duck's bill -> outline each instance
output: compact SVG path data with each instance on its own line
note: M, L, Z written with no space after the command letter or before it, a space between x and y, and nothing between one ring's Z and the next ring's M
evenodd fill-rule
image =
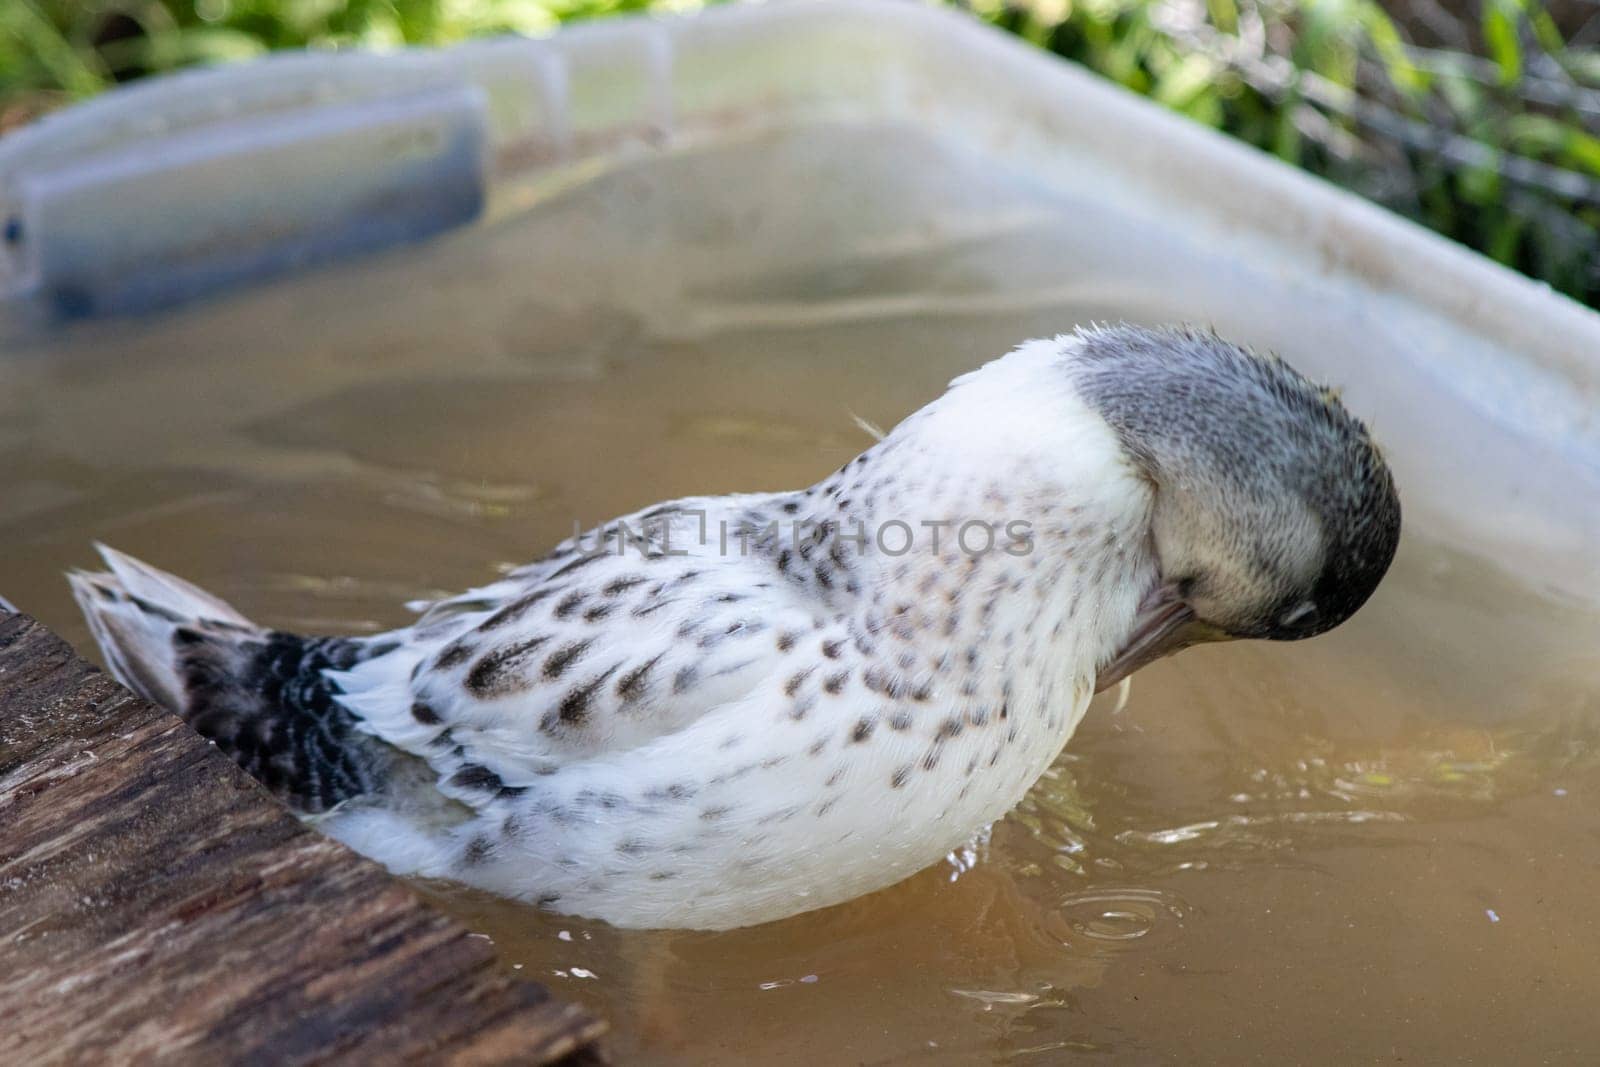
M1219 639L1214 628L1196 620L1192 608L1165 588L1154 590L1141 607L1133 633L1120 651L1097 672L1096 691L1102 691L1118 683L1147 664L1197 643Z

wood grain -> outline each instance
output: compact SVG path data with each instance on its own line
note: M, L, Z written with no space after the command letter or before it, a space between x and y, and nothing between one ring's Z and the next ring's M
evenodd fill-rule
M143 701L73 654L68 646L27 616L0 614L0 1020L0 1063L167 1062L217 1063L434 1062L469 1064L597 1062L593 1045L605 1024L538 986L501 973L487 942L427 906L384 870L303 826L253 781L181 721Z

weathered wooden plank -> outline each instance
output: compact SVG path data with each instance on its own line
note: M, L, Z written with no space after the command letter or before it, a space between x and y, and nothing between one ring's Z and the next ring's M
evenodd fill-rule
M468 1064L592 1062L603 1024L582 1010L499 971L487 943L431 909L382 869L304 827L238 768L177 719L130 694L25 615L0 615L0 1020L0 1063L51 1063L164 1061L262 1063L419 1060Z

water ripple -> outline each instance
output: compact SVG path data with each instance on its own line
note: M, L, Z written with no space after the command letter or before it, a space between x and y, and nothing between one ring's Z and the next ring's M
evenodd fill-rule
M1277 847L1278 839L1256 832L1263 828L1314 825L1358 825L1377 822L1390 823L1411 822L1410 816L1394 811L1363 809L1350 810L1293 811L1256 814L1238 814L1194 822L1174 827L1145 830L1127 829L1114 834L1114 840L1123 845L1146 845L1165 846L1180 845L1204 840L1216 845L1238 845L1258 847Z
M1113 948L1152 948L1176 938L1194 909L1178 895L1166 890L1147 887L1099 887L1068 894L1060 900L1059 912L1074 935L1102 946Z

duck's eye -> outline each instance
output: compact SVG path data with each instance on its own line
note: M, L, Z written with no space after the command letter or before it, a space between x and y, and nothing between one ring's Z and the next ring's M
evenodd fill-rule
M1318 611L1316 605L1310 601L1304 601L1284 613L1278 620L1278 624L1281 628L1288 629L1304 628L1315 623L1318 617Z

